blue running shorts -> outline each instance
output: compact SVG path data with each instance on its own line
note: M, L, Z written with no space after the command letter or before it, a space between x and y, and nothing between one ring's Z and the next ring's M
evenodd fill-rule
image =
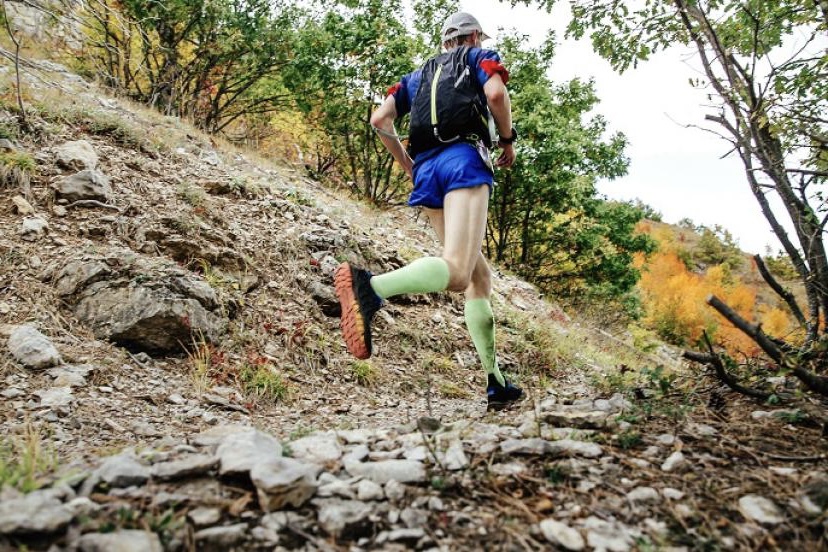
M413 168L414 188L408 200L408 206L419 206L439 209L443 207L444 198L450 191L462 188L474 187L485 184L491 188L493 184L493 174L474 145L466 142L448 146L431 156L428 151L420 155Z

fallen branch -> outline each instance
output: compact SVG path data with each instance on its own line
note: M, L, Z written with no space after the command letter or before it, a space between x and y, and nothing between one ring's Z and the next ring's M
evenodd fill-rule
M66 209L77 207L96 207L114 210L120 213L122 212L121 208L114 205L103 203L99 201L95 200L79 200L66 205Z
M783 359L783 355L780 349L781 344L771 338L763 332L760 325L752 324L743 318L735 311L714 295L710 295L706 302L711 306L737 328L747 335L757 343L768 356L776 362L781 364Z
M770 397L770 393L744 386L738 383L735 378L728 373L719 355L715 353L714 349L707 332L703 332L703 338L709 350L709 356L702 353L694 353L694 357L705 360L697 360L703 362L712 366L718 378L734 391L765 401ZM689 351L684 353L687 357Z
M779 461L794 462L802 462L806 463L822 461L828 459L828 455L802 456L797 457L795 456L782 456L769 454L765 454L768 459Z

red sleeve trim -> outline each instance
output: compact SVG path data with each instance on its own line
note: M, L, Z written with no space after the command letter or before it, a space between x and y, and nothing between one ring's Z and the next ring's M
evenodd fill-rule
M398 92L401 87L401 83L396 83L396 84L388 88L386 96L394 96Z
M499 74L504 84L507 84L509 79L509 71L498 61L490 59L485 59L479 62L480 68L490 77L495 74Z

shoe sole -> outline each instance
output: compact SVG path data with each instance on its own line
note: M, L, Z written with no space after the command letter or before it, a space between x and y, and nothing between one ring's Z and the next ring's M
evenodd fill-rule
M507 409L520 403L525 399L525 395L521 395L520 397L516 399L511 401L507 401L487 402L487 410L502 410Z
M350 264L342 263L335 271L334 279L335 291L341 305L341 318L340 325L345 343L350 353L358 359L366 359L370 357L371 353L365 340L365 323L356 297L353 290L353 280Z

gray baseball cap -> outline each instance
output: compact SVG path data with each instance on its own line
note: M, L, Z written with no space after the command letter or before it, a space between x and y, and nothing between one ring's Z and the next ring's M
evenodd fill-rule
M470 34L474 31L479 31L482 40L492 38L484 32L480 24L476 18L470 14L465 12L457 12L447 18L441 30L441 38L443 43L454 38Z

